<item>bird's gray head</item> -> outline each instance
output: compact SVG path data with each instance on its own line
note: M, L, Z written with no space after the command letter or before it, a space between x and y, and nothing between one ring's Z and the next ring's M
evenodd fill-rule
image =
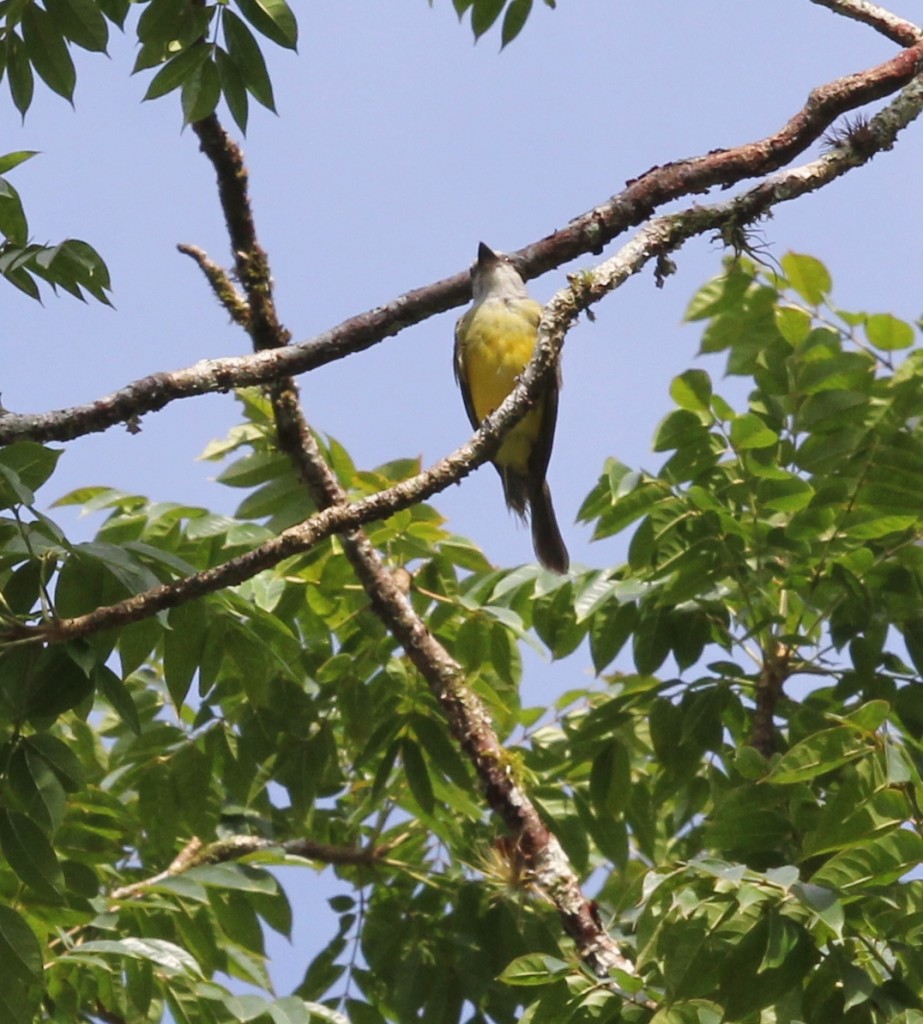
M508 256L502 253L496 253L481 241L478 251L478 258L471 270L473 301L477 303L489 299L519 299L528 298L528 294L524 281Z

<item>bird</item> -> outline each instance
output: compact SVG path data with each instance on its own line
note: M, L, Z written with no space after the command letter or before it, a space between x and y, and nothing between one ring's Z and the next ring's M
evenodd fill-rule
M507 254L495 252L481 241L471 273L473 304L457 322L455 333L454 371L470 422L476 430L484 419L498 408L517 383L533 355L543 306L529 296L524 280ZM534 551L541 565L555 573L568 573L569 556L557 522L546 477L554 440L561 375L557 369L555 375L536 398L533 406L506 435L492 460L501 478L506 504L519 517L530 520Z

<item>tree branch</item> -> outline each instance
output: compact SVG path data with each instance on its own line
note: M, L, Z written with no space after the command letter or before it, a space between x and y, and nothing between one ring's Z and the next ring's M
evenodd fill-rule
M187 244L179 244L176 249L194 260L202 271L219 301L229 314L234 322L248 331L250 320L250 305L240 294L223 268L209 258L205 252L198 247Z
M774 649L764 649L761 669L757 680L754 710L751 731L750 744L766 758L770 758L775 750L775 711L786 681L790 676L790 651L784 645L776 643Z
M489 803L513 834L537 880L559 911L564 928L575 943L580 957L604 978L613 966L631 972L633 968L602 926L560 844L545 825L532 802L508 769L508 759L482 702L467 685L463 670L428 630L362 530L354 529L342 533L343 549L379 618L400 644L444 710L452 734L473 765ZM289 337L276 316L268 261L258 243L250 206L242 154L213 117L194 126L217 173L221 201L239 273L243 265L252 276L241 276L251 310L250 333L255 345L265 348L285 345ZM302 414L295 385L290 379L274 383L271 393L280 447L288 456L315 502L323 509L348 509L348 497L323 457Z
M390 843L367 847L341 847L304 838L299 838L281 842L251 835L236 835L205 844L197 837L193 837L165 870L147 878L116 888L110 894L109 899L116 902L132 899L158 884L200 866L235 861L252 854L267 851L277 851L330 865L351 866L369 866L383 861L396 844Z
M923 31L918 26L867 0L811 0L811 2L829 9L835 13L870 26L892 41L903 46L911 46L923 39Z
M74 618L5 628L0 639L31 639L60 642L126 624L244 581L290 557L302 553L327 536L352 530L423 500L459 481L488 459L499 446L504 432L524 414L553 366L566 332L580 313L636 273L652 259L659 260L692 237L716 230L733 238L772 207L819 188L892 146L899 132L923 111L923 80L917 80L855 134L848 133L819 159L775 176L734 199L709 206L697 206L652 220L619 252L592 271L571 275L570 284L551 299L543 315L535 357L510 395L465 445L418 475L354 503L325 508L249 552L222 564Z
M917 42L893 58L871 69L830 82L812 91L803 107L773 135L744 145L656 167L628 183L625 189L603 204L573 219L566 227L514 254L525 277L530 279L588 252L596 253L625 230L642 223L667 202L777 171L820 137L840 115L897 91L918 73L923 57L923 42ZM358 352L429 317L463 304L470 296L468 273L459 273L434 284L405 293L389 303L356 316L306 342L252 355L202 361L186 369L149 375L95 401L66 409L38 414L0 413L0 446L17 440L62 441L105 429L158 410L175 400L252 385L263 385L287 375L297 375ZM237 268L242 282L259 268L259 256L251 267ZM837 10L853 9L857 1L840 0Z

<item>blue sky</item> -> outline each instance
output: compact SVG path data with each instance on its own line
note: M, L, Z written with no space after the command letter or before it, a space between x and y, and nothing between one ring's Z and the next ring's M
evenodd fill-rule
M897 51L885 38L803 0L744 5L737 0L560 1L555 12L538 3L522 35L501 54L497 30L475 44L448 1L372 4L358 0L320 0L296 6L302 37L297 56L265 44L280 117L254 108L246 147L258 230L273 264L280 315L297 341L306 339L349 316L469 266L481 239L497 249L514 249L558 229L652 165L755 139L777 130L818 83L882 62ZM39 411L89 400L148 373L247 350L247 339L217 306L193 265L174 250L177 242L195 243L226 264L228 249L209 166L181 121L177 96L141 104L149 73L131 78L131 38L114 37L109 58L81 54L75 108L40 88L24 125L6 98L0 108L3 150L36 149L43 155L12 172L37 241L82 237L99 249L112 271L116 311L47 295L43 307L4 288L2 401L14 411ZM700 238L677 253L678 272L658 291L650 272L637 276L596 308L596 324L581 323L566 339L558 433L549 478L573 563L602 566L620 559L622 541L593 545L572 519L608 456L655 468L649 439L668 407L670 378L694 364L720 374L720 364L696 359L697 329L679 322L693 290L720 270L721 250ZM916 319L921 311L923 129L914 124L894 149L821 192L779 208L760 231L771 252L808 251L828 263L842 305ZM419 454L428 465L466 439L470 429L450 372L454 311L301 380L306 414L314 427L341 440L361 466ZM138 436L117 429L70 444L46 495L48 501L73 487L97 484L230 511L240 495L211 483L215 468L194 458L237 420L233 397L210 395L145 418ZM434 501L455 531L475 538L500 565L532 560L529 533L506 514L496 473L487 467ZM555 667L528 662L533 692L552 694L588 679L589 661L577 658ZM535 298L546 300L586 258L531 283ZM299 980L305 954L299 950L273 970L282 992ZM314 929L300 906L301 946ZM911 18L919 6L906 1L894 8Z

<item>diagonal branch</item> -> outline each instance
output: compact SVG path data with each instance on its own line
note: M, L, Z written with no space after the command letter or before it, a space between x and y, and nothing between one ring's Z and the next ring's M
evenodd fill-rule
M17 635L60 641L148 615L161 609L241 580L305 547L307 537L319 538L322 529L349 531L371 518L373 506L380 515L417 500L434 484L434 471L466 473L499 442L499 431L522 412L552 366L566 330L579 313L653 259L661 259L691 236L717 229L734 235L773 205L814 190L891 146L899 132L923 110L923 80L917 80L855 135L847 133L822 158L766 181L738 198L710 207L694 207L650 222L621 252L592 272L574 276L547 306L540 328L536 355L516 389L470 444L435 468L367 500L348 506L332 476L328 482L332 506L241 559L84 616L39 627L22 627ZM483 705L468 689L462 670L418 618L392 576L384 570L376 554L362 534L346 533L344 545L374 607L430 686L447 715L451 731L475 767L490 805L509 827L541 887L555 903L565 928L586 961L601 974L613 967L632 970L598 920L558 842L548 830L530 799L507 770L504 753ZM285 403L296 400L293 389L284 387L276 395L281 441L316 484L328 472L312 447L303 419L284 409Z
M923 39L923 31L918 26L867 0L810 0L816 4L825 7L838 14L865 24L875 29L893 42L903 46L911 46Z
M819 138L840 115L898 91L917 74L923 59L923 42L918 41L893 58L871 69L830 82L812 91L803 108L773 134L761 140L656 167L628 183L625 189L605 202L573 219L566 227L516 253L524 277L532 278L586 253L596 253L628 228L641 224L665 203L719 186L724 188L780 169ZM467 273L459 274L406 293L386 304L353 317L308 341L247 356L202 361L185 369L151 375L90 403L39 414L0 413L0 446L18 440L63 441L134 420L140 415L160 410L174 400L246 386L263 385L284 376L300 374L365 349L429 317L461 305L471 296ZM853 9L858 1L839 0L836 10ZM258 257L254 267L243 267L242 281L259 267Z
M549 831L532 802L508 769L508 759L483 703L469 687L463 671L419 617L366 536L357 528L342 533L343 549L379 618L400 644L425 681L445 713L452 734L473 765L490 807L502 818L535 875L536 880L556 906L564 928L576 945L579 955L603 978L613 967L632 972L633 968L603 927L593 904L582 892L578 877L555 836ZM289 337L276 314L268 260L256 236L247 187L247 177L242 155L213 115L193 127L215 169L230 240L250 309L248 329L256 348L284 347ZM274 383L271 392L280 447L286 453L315 502L323 509L348 508L348 498L320 451L302 414L294 382L284 379Z
M504 431L524 414L553 364L566 332L580 313L648 264L679 248L689 238L715 231L732 236L765 214L773 206L815 190L891 147L900 131L923 111L923 78L915 82L867 123L857 138L848 134L819 159L775 176L738 197L710 206L693 206L681 212L654 219L617 253L591 272L571 276L570 285L557 293L547 305L540 330L536 356L515 389L465 445L420 474L361 500L324 509L249 552L220 565L77 617L5 629L0 638L60 642L149 617L161 611L240 583L290 557L304 552L322 539L386 517L450 486L487 460L499 446Z

